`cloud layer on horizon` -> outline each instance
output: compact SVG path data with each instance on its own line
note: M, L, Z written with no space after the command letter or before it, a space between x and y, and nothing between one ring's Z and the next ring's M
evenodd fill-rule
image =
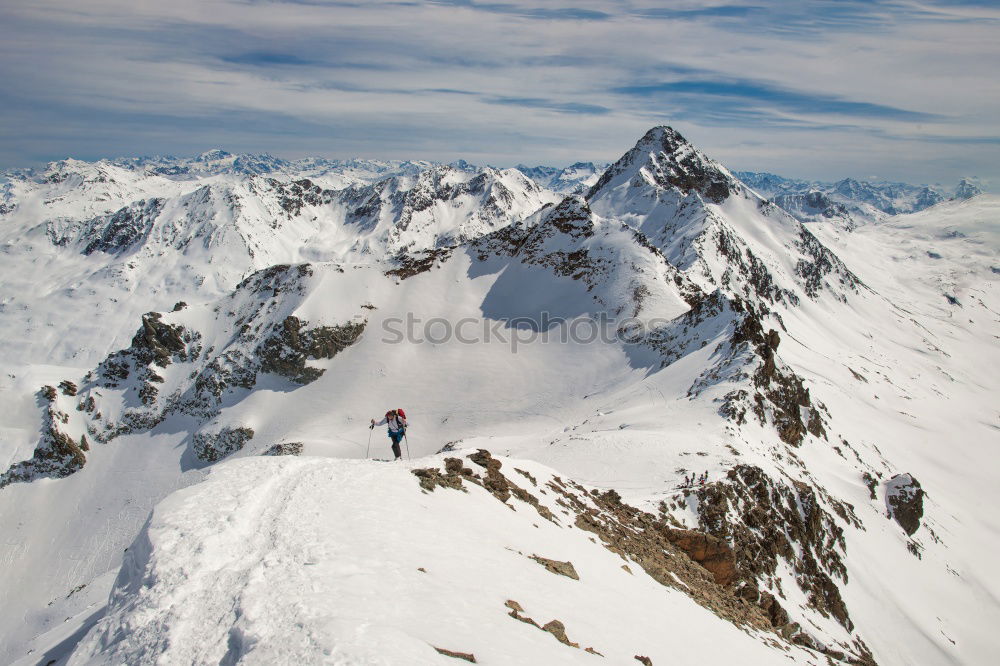
M718 160L732 166L809 178L872 177L925 182L952 182L969 173L1000 183L1000 91L993 70L1000 57L1000 9L984 1L836 0L789 3L747 0L661 3L642 0L586 0L541 6L523 1L174 0L171 4L117 0L38 0L0 8L0 78L6 97L0 108L0 168L27 166L68 156L85 158L157 153L194 154L211 147L297 156L458 159L502 165L616 159L652 124L672 124Z

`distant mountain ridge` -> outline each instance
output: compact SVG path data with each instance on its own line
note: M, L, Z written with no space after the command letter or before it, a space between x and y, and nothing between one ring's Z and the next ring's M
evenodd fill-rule
M963 179L952 194L936 186L918 185L896 182L869 182L848 178L832 183L788 178L765 172L741 171L734 174L756 191L804 222L838 221L850 229L862 224L879 221L894 215L915 213L949 199L966 199L981 193L982 189L971 179Z
M232 153L219 149L213 149L193 157L154 156L113 158L90 163L72 159L53 162L42 170L22 169L8 170L7 179L28 178L59 182L89 165L98 170L104 165L111 165L139 173L179 180L189 180L224 175L249 176L294 176L322 180L325 186L338 189L352 185L370 184L394 176L413 176L442 163L429 161L307 158L289 160L262 153ZM811 181L757 171L735 171L732 175L803 222L834 221L850 229L894 215L914 213L949 199L966 199L982 193L983 189L975 178L963 178L952 192L941 187L885 181L865 181L849 178L834 182ZM608 167L608 163L578 162L565 167L518 165L514 167L541 187L557 194L583 194L594 185ZM447 164L458 171L475 171L481 168L462 159ZM10 206L0 200L0 206Z

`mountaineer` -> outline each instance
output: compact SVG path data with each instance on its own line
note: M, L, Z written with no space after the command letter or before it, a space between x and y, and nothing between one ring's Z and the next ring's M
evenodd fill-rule
M378 425L387 425L388 429L388 435L392 443L391 446L396 461L401 459L400 442L405 436L407 425L405 412L401 409L393 409L386 412L383 419L377 422L372 418L370 428L371 429Z

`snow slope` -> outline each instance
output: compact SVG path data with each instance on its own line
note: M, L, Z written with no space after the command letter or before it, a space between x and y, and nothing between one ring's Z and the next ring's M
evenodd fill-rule
M158 506L126 558L106 615L81 642L69 663L371 663L446 664L454 661L435 652L434 647L474 654L478 664L542 663L629 663L637 653L658 662L705 660L711 664L743 659L758 663L810 662L808 653L771 647L689 601L683 592L657 584L635 561L627 561L592 541L590 534L568 523L545 520L531 504L512 498L506 507L482 487L467 483L467 492L442 488L423 494L409 466L313 458L287 459L255 458L214 468L205 482L172 495ZM516 601L540 625L558 618L575 648L509 615L508 600ZM502 466L527 472L520 481L529 488L528 473L543 487L555 473L531 462L504 460ZM572 563L579 580L553 573L529 558L534 555ZM541 500L561 519L565 513L551 489ZM662 641L664 627L684 627L684 641Z
M30 458L39 440L60 452L60 435L90 442L81 467L64 455L50 471L0 489L0 522L5 528L3 594L5 660L51 652L63 659L97 622L75 658L152 654L164 648L151 633L116 638L112 627L161 622L169 631L198 632L204 615L175 616L165 600L184 590L207 615L214 602L188 560L217 533L223 542L300 524L295 514L225 508L273 477L254 499L264 506L305 477L335 480L293 494L304 510L378 491L399 514L380 506L371 516L410 535L408 525L448 524L438 511L465 512L478 529L522 514L490 503L456 506L445 488L423 496L406 470L359 461L368 451L367 420L394 405L408 409L413 466L436 465L441 447L477 447L512 456L539 478L557 473L621 496L662 519L725 539L734 549L738 576L725 593L764 608L777 632L755 645L763 663L774 657L767 640L812 648L795 658L872 659L878 663L983 663L992 653L990 629L1000 618L999 591L991 572L1000 526L982 506L995 502L998 302L998 198L982 195L846 232L838 223L803 225L762 199L669 128L656 128L584 194L555 201L509 172L442 167L339 190L223 178L209 190L273 192L252 205L272 208L217 225L226 207L211 207L212 238L233 239L202 252L144 240L108 266L134 260L134 278L118 281L94 268L106 252L83 253L115 221L87 222L162 194L181 180L146 181L107 203L114 187L91 177L96 194L66 190L65 245L55 245L28 209L45 210L42 191L16 190L17 211L8 213L4 304L5 339L20 340L4 385L5 456L11 465ZM396 633L358 634L321 598L293 593L310 627L330 650L383 651ZM252 640L282 626L227 617L205 627L204 658L176 651L179 660L267 659ZM406 588L414 581L394 572L418 552L453 562L448 537L406 540L398 553L326 592L354 595L379 585L376 569ZM218 584L223 600L248 591L248 619L282 581L248 574L269 569L249 547L213 565L235 573ZM693 598L639 585L683 630L669 649L694 650L686 619L703 611ZM915 532L886 517L901 479L908 474L926 490ZM353 554L391 539L342 516L355 531L316 534L317 541ZM580 600L552 609L582 648L600 623ZM719 661L744 638L730 623L693 620L691 636L718 635ZM587 342L578 333L603 317L640 326L637 334ZM399 620L412 659L439 635L423 624ZM473 611L499 635L523 628L479 598ZM221 256L241 269L201 287L181 284L177 274L214 272ZM298 443L307 455L341 460L268 461L258 455ZM499 529L484 541L460 540L490 562L503 557ZM139 533L140 558L128 560L106 611L109 576ZM93 294L60 290L78 275L92 275L86 287L120 300L102 310ZM555 544L580 559L608 555L560 532ZM47 329L78 332L79 358L41 334ZM462 644L438 646L489 656L497 643L478 642L469 629ZM198 239L197 215L167 217L181 238ZM622 607L613 649L646 655L622 641L634 612ZM565 658L593 659L524 624ZM385 611L384 597L355 597L369 618ZM27 340L12 331L38 316L50 320ZM149 509L176 488L198 484L171 498L144 529ZM481 586L470 557L460 568L462 585ZM35 391L72 379L77 395ZM371 456L387 455L385 433L373 433ZM441 333L461 321L473 344ZM513 573L539 565L515 559L496 565ZM409 338L395 334L409 314L420 319ZM683 489L684 477L705 472L708 484ZM615 604L602 589L586 587L597 605ZM297 563L296 539L274 556ZM42 305L27 296L41 287L52 299ZM304 562L287 584L305 586L304 577ZM517 522L511 534L542 530ZM545 595L560 604L565 591L554 588ZM363 335L340 337L364 321ZM538 328L543 312L560 320ZM424 608L411 595L402 608ZM162 311L143 325L140 313ZM183 640L168 649L196 650ZM573 622L589 628L578 640Z
M391 175L374 183L332 190L306 178L245 176L222 173L192 180L151 175L104 162L92 164L71 160L52 165L40 182L24 179L12 182L11 208L0 227L0 248L6 266L1 306L13 333L1 356L8 365L69 362L90 365L126 342L140 313L168 309L181 300L205 301L228 293L249 273L277 264L310 261L349 261L357 263L464 241L521 219L557 199L514 170L460 170L439 165L410 175Z

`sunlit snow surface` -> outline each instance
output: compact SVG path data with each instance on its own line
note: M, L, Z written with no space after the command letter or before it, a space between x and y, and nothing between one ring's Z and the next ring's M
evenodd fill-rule
M842 591L858 631L881 664L989 663L1000 618L1000 587L991 558L1000 548L998 498L1000 278L1000 198L983 195L846 232L837 224L808 226L866 286L846 303L830 294L782 310L781 354L829 411L829 442L811 439L795 452L804 467L776 454L774 433L751 422L738 429L717 414L723 386L690 398L688 391L715 354L715 340L662 370L654 354L613 343L529 344L512 353L509 340L385 345L384 322L413 312L422 318L487 322L550 311L571 319L598 309L585 284L516 262L481 262L462 249L434 270L402 281L384 275L380 260L400 247L434 247L440 237L464 228L473 236L526 217L554 197L506 171L489 174L515 195L501 219L477 219L482 201L474 197L428 214L402 233L393 225L390 194L369 226L351 226L344 206L318 206L273 228L266 221L283 217L276 199L250 193L265 183L221 174L208 183L150 177L105 166L89 185L11 193L20 208L3 218L2 377L0 381L0 464L29 458L38 436L38 386L78 379L110 351L127 346L144 311L169 311L178 299L191 305L166 319L224 336L213 310L246 274L274 263L316 261L316 279L293 313L304 320L337 323L371 303L365 337L332 360L314 363L328 370L317 382L296 389L276 380L225 406L213 425L253 426L254 444L213 468L189 467L183 457L192 421L173 416L148 434L125 435L93 450L83 471L64 479L44 479L1 489L0 661L64 659L79 641L76 662L200 662L453 663L430 646L475 653L482 663L572 663L595 659L505 615L504 600L517 598L534 618L563 620L569 635L623 664L644 653L656 663L785 663L786 658L671 590L620 569L621 560L576 533L551 527L480 492L423 494L405 467L363 461L369 446L368 420L390 407L405 406L413 424L408 443L414 466L449 442L513 456L540 477L554 472L598 488L616 488L628 501L648 508L674 493L685 473L707 471L713 480L740 462L810 480L853 506L866 529L845 528L849 582ZM642 229L673 263L702 285L721 278L726 263L698 254L693 233L728 225L781 276L793 269L782 245L791 225L783 216L762 228L748 199L731 199L658 239L652 232L679 212L626 197L627 210L595 209L610 230L625 220ZM127 255L81 254L79 245L53 246L52 230L156 196L202 212L205 233L177 249L169 226L156 227L159 240ZM919 560L908 551L906 534L885 516L884 497L871 500L856 465L832 446L846 438L869 464L887 475L911 472L927 490ZM575 561L582 581L563 581L515 552ZM281 440L303 442L307 459L255 460L255 454ZM651 301L662 315L675 318L684 308L675 293L664 290ZM813 615L819 634L845 639L843 627ZM377 430L369 443L372 457L388 456L387 438ZM396 180L399 192L413 189L417 171ZM444 177L466 183L473 175L457 169ZM337 190L360 180L322 185Z
M663 588L640 570L632 574L622 569L622 559L590 539L591 533L543 520L529 504L513 500L514 512L480 487L470 485L468 494L457 491L422 493L405 464L307 458L288 460L258 458L231 462L212 471L206 482L177 493L161 503L126 558L110 602L109 613L84 640L69 663L244 663L445 664L432 646L473 654L481 664L563 664L596 663L582 648L593 647L612 663L627 663L638 653L657 662L683 661L788 663L787 655L691 603L683 593ZM548 634L509 617L505 601L516 600L539 625L558 618L580 650L564 646ZM554 575L527 558L535 554L574 563L580 581ZM523 469L545 485L554 473L535 463L506 459L503 467ZM540 498L562 518L562 512L551 493ZM794 661L804 661L809 655L793 650Z

